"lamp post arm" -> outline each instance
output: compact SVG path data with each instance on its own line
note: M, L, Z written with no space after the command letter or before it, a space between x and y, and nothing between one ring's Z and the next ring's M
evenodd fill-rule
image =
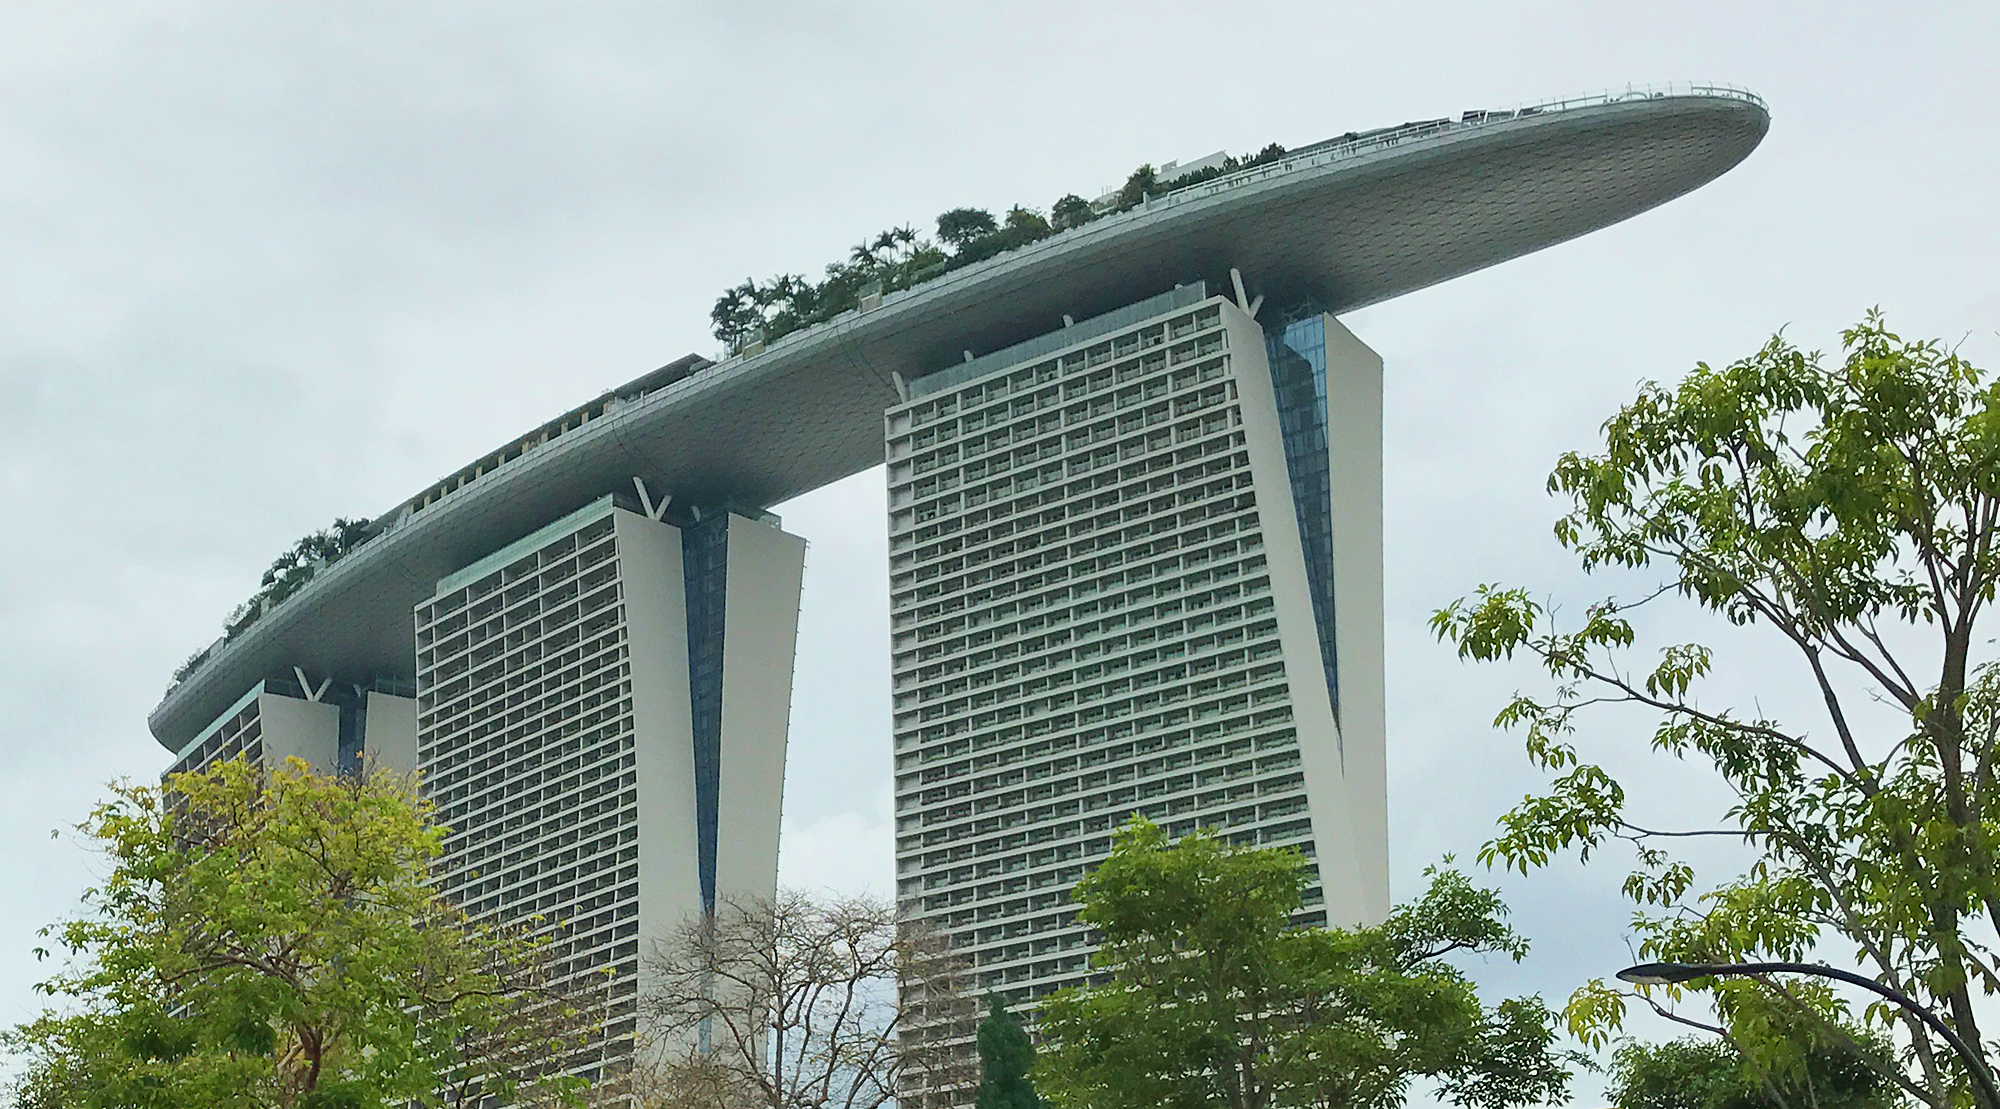
M1938 1015L1906 995L1871 978L1835 967L1818 964L1787 962L1760 962L1733 964L1685 964L1685 970L1712 977L1769 973L1795 973L1837 980L1877 994L1915 1016L1940 1035L1959 1056L1988 1109L2000 1109L2000 1092L1979 1055Z

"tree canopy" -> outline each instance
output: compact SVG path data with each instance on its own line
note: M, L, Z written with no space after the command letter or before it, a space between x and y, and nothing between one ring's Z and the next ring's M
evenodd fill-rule
M575 1102L582 1082L553 1072L552 1064L589 1047L595 1025L586 1007L552 987L545 943L471 924L434 895L425 879L441 837L411 780L381 771L362 779L321 776L295 760L269 774L238 758L197 774L173 775L164 786L119 785L80 828L111 864L77 918L44 930L66 962L40 989L59 1004L8 1037L25 1064L13 1094L22 1109L376 1109L393 1105L472 1106L491 1093Z
M1281 1109L1386 1109L1400 1104L1412 1079L1432 1078L1450 1102L1476 1109L1507 1109L1561 1098L1569 1080L1563 1059L1553 1051L1554 1016L1532 996L1483 1006L1470 980L1448 960L1455 955L1497 954L1519 959L1526 945L1504 922L1504 906L1450 869L1431 871L1429 891L1376 928L1306 929L1290 925L1307 884L1306 861L1295 850L1233 849L1205 832L1170 843L1159 827L1137 818L1120 830L1108 859L1076 886L1080 917L1103 936L1094 962L1106 983L1062 991L1042 1001L1039 1029L1045 1041L1033 1074L1042 1097L1063 1109Z
M981 261L1139 205L1149 197L1192 186L1241 169L1265 164L1285 157L1286 148L1273 142L1254 155L1226 157L1218 164L1161 182L1152 166L1140 165L1117 191L1097 204L1071 193L1055 201L1047 216L1032 207L1015 205L998 221L988 209L955 207L937 216L935 242L906 227L886 230L854 247L847 260L828 264L817 282L802 274L781 274L762 281L752 278L723 291L711 310L712 334L732 350L758 336L768 341L859 307L868 291L886 294L910 288L957 268Z
M1891 1085L1865 1058L1864 1052L1884 1053L1888 1045L1871 1040L1857 1028L1847 1030L1859 1050L1844 1043L1829 1042L1812 1045L1801 1060L1802 1066L1782 1072L1768 1071L1741 1053L1729 1040L1713 1037L1689 1037L1658 1044L1632 1042L1620 1046L1613 1057L1608 1095L1616 1109L1896 1109L1903 1101Z
M976 1042L980 1065L980 1080L975 1092L975 1109L1041 1109L1042 1102L1035 1092L1030 1076L1035 1057L1034 1045L1019 1019L1010 1011L1002 998L996 995L989 998L989 1012L978 1028Z
M1526 871L1569 851L1587 859L1624 840L1637 863L1622 887L1636 906L1640 957L1698 962L1851 957L1869 974L1941 1014L1990 1061L1974 997L2000 990L2000 751L2000 684L1987 616L2000 570L2000 385L1940 343L1902 340L1874 313L1842 334L1843 358L1828 359L1776 336L1751 356L1719 367L1701 364L1674 388L1650 384L1604 426L1601 452L1564 454L1548 483L1570 505L1555 533L1587 572L1654 573L1659 583L1634 599L1604 598L1570 621L1520 588L1489 586L1435 614L1434 628L1467 658L1490 661L1522 653L1546 671L1551 689L1514 698L1497 721L1522 732L1530 759L1550 776L1546 788L1507 814L1483 858ZM1718 657L1704 642L1641 644L1645 613L1680 598L1738 628L1790 664L1812 716L1790 720L1721 706L1701 696ZM1823 982L1732 978L1692 984L1715 1006L1720 1024L1760 1066L1797 1058L1800 1024L1830 1034L1854 1014ZM1598 760L1629 744L1605 708L1631 706L1652 714L1651 755L1703 767L1734 801L1716 825L1652 828L1628 814L1628 789ZM1962 1103L1968 1092L1957 1059L1916 1020L1887 1005L1863 1010L1875 1027L1899 1029L1906 1051L1900 1063L1869 1055L1903 1091L1936 1109ZM1703 881L1674 848L1688 836L1721 835L1748 845L1755 858L1744 872ZM1571 998L1570 1026L1599 1042L1623 1020L1626 995L1597 981Z

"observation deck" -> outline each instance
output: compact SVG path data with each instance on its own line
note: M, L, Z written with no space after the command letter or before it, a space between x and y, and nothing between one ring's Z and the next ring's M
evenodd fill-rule
M148 716L160 744L177 752L257 681L300 667L313 677L353 683L415 675L412 608L441 578L608 491L632 489L632 478L700 505L752 510L773 505L882 462L882 411L898 401L897 375L907 381L1099 314L1201 278L1228 289L1230 269L1239 270L1250 294L1278 307L1309 300L1335 313L1357 309L1565 241L1646 211L1718 177L1748 156L1768 131L1769 113L1756 95L1724 85L1640 87L1356 134L1301 148L1278 160L1159 196L1136 207L954 271L720 363L686 358L623 386L469 465L378 518L382 530L209 651Z

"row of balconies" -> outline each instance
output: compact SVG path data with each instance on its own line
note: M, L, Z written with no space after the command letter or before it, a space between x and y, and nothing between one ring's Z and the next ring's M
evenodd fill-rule
M1037 423L1032 433L1010 441L1024 444L1005 454L973 462L974 453L967 453L967 466L914 484L905 484L909 479L897 474L891 474L892 497L898 492L910 494L911 509L891 512L892 543L899 533L917 526L911 512L940 503L924 499L945 496L970 481L985 481L1043 460L1081 454L1089 445L1071 445L1056 423ZM1234 403L1234 382L1224 381L1212 386L1179 394L1172 399L1171 418ZM1123 440L1113 440L1125 458L1137 454L1134 444L1149 434L1143 426ZM957 446L940 452L936 468L958 462ZM1079 471L1071 465L1058 473L1074 474ZM1020 475L1014 478L1016 492L1020 491ZM1185 434L1170 441L1186 442ZM920 486L927 490L919 496L914 493Z
M1202 652L1221 649L1246 641L1245 628L1250 629L1249 640L1275 637L1275 621L1256 619L1273 608L1268 596L1220 611L1150 624L1131 630L1110 627L1101 638L1079 642L1069 654L1073 665L1084 666L1102 655L1105 665L1123 661L1130 655L1150 648L1164 637L1191 636L1185 645L1189 651ZM990 722L1017 719L1024 715L1020 710L995 710L970 718L970 728L966 717L923 723L901 718L898 722L898 741L914 739L927 744L969 730L981 730ZM1022 641L1023 654L1037 654L1072 642L1067 632L1061 632ZM1241 621L1205 635L1196 634L1216 626L1218 617Z
M1145 546L1149 555L1164 538L1173 540L1166 549L1179 549L1186 546L1257 532L1259 521L1249 494L1242 494L1229 504L1220 520L1202 527L1180 526L1178 516L1162 516L1092 538L1082 538L1065 547L1022 555L1008 552L1025 569L1033 569L1027 563L1074 562L1108 551L1126 552ZM986 610L967 611L963 598L905 615L901 626L892 630L892 641L897 648L995 623ZM1121 557L1116 564L1122 567L1128 561ZM1033 622L1025 617L1022 624Z
M1260 544L1245 552L1245 541L1233 535L1205 548L1179 547L1149 560L1125 560L1072 575L1069 568L1056 568L1037 575L1013 575L1006 582L1020 594L1046 589L1051 597L1066 587L1071 597L1134 591L1161 581L1185 580L1192 586L1262 569L1265 563ZM947 674L967 671L1024 653L1018 643L1007 643L967 657L944 657L935 648L892 656L892 670L899 690L906 690L916 683L934 681ZM970 594L986 603L981 591Z
M603 719L606 715L629 711L630 682L623 662L589 675L566 695L549 695L532 711L525 707L502 713L497 707L461 719L469 725L460 729L435 729L433 736L454 735L470 752L472 761L497 757L497 763L526 757L523 741L529 734L557 732L579 718ZM593 692L581 692L586 682L595 685Z
M449 830L444 844L446 855L477 849L464 845L477 837L479 844L532 842L566 826L565 822L572 821L579 825L604 825L608 822L622 824L636 818L636 790L626 789L617 793L599 792L594 800L580 801L575 798L565 798L568 808L551 804L526 813L475 825L462 820L457 823L446 823Z
M1148 689L1159 688L1167 704L1205 694L1204 683L1221 679L1194 679L1181 686L1170 685L1163 669L1127 678L1115 678L1093 687L1079 686L1071 691L1062 688L1093 679L1078 677L1087 656L1079 653L1087 648L1070 650L1072 669L1043 678L1028 678L1013 686L962 696L958 700L925 706L913 713L898 712L898 727L911 726L907 718L915 715L915 724L926 724L984 710L1020 707L1028 717L1081 705L1087 706L1128 693L1145 694ZM1240 592L1253 598L1269 591L1268 581L1260 580L1240 586L1225 587L1186 601L1166 601L1150 610L1167 622L1185 605L1190 612L1201 612L1195 603L1224 604ZM1161 622L1158 629L1161 636L1172 635L1172 629ZM1111 627L1112 621L1100 622Z
M450 749L433 758L428 757L439 746L429 734L419 756L433 775L484 760L491 766L519 754L518 750L502 755L505 748L517 748L527 735L561 721L560 711L588 692L616 682L621 696L629 692L630 667L621 650L602 653L612 657L591 660L597 665L587 667L573 665L505 695L492 697L456 720Z
M1275 713L1265 708L1273 701L1286 701L1282 687L1275 696L1261 696L1253 702L1248 696L1232 695L1211 703L1199 716L1194 709L1173 710L1127 723L1121 718L1104 728L1104 740L1079 747L1083 754L1079 767L1131 756L1132 745L1111 745L1130 736L1160 735L1163 743L1186 735L1189 743L1204 744L1215 738L1247 733L1291 723L1292 715L1288 701ZM986 773L987 768L971 769L972 778L962 774L925 784L911 782L912 775L902 775L896 800L897 812L931 808L963 795L986 797L1036 778L1053 775L1058 758L1048 757L1039 762L1026 762L1014 769ZM1226 713L1219 708L1223 701L1241 702Z
M903 576L967 549L995 542L1028 528L1050 526L1067 520L1086 505L1108 504L1107 499L1115 496L1119 502L1152 496L1169 488L1193 484L1248 468L1247 454L1241 452L1223 457L1207 457L1176 468L1160 468L1121 479L1118 475L1105 475L1067 487L1047 490L1039 496L1015 497L991 510L971 511L952 521L951 535L936 538L923 548L911 547L891 557L892 573Z
M1075 744L1074 738L1055 733L1051 725L1032 725L981 736L967 736L923 746L900 742L914 739L914 732L901 735L894 769L899 773L972 752L993 765L1003 765ZM1225 669L1283 658L1280 645L1274 638L1239 646L1190 652L1185 643L1169 643L1084 667L1079 671L1088 679L1129 672L1160 662L1176 662L1193 674L1221 673Z
M1058 433L1059 424L1035 429L1040 441L1029 441L1002 458L970 465L962 470L907 486L891 485L890 534L914 529L935 518L970 506L954 493L968 480L980 480L1042 461L1063 458L1062 477L1071 478L1187 442L1222 425L1210 420L1148 431L1143 429L1099 447L1073 443L1069 437ZM1231 405L1235 401L1233 382L1223 383L1173 400L1172 418L1180 418L1208 409ZM958 461L955 447L939 456L941 465ZM981 490L980 504L987 500L991 488ZM1021 485L1016 477L1009 491ZM981 471L977 478L968 473L975 469ZM977 455L967 451L967 460ZM908 508L893 507L907 502Z
M1192 410L1186 401L1191 389L1227 375L1229 360L1221 358L1171 375L1162 375L1086 405L1074 405L1062 412L1034 416L1031 411L988 420L968 421L960 428L960 438L949 436L938 438L936 447L905 462L892 462L887 475L892 492L905 491L904 484L946 466L974 459L1038 436L1049 435L1064 428L1076 429L1064 435L1065 448L1071 450L1138 426L1146 426ZM1156 400L1164 402L1137 413L1103 419L1127 407ZM965 467L964 479L973 480L986 475L988 466L974 462ZM893 442L889 456L893 459L900 457Z
M594 655L622 642L622 605L614 604L607 609L583 614L584 619L557 629L473 674L461 676L441 687L421 671L418 676L420 728L432 727L444 731L444 722L506 695L509 691L505 679L546 659L552 653L575 653L579 658Z
M442 852L432 866L433 873L451 873L471 867L489 865L493 858L506 856L519 849L545 851L614 834L637 821L636 811L618 812L586 819L576 810L556 817L542 825L504 836L484 835L491 829L479 828L449 831Z
M555 654L524 652L501 681L470 691L466 696L437 708L419 710L419 753L424 757L434 740L450 739L458 752L485 746L478 740L500 729L491 718L530 697L570 687L597 676L592 687L603 684L600 676L615 670L623 676L627 648L621 635L601 635L589 641L546 642L541 646Z
M967 556L957 554L970 542L974 553L1018 534L1036 540L1034 546L1082 536L1228 496L1249 486L1249 475L1227 464L1221 473L1205 473L1195 480L1180 482L1171 474L1070 504L1048 508L1032 516L1000 522L920 565L913 560L891 577L892 611L902 610L933 595L991 581L1003 574L997 569L974 571L958 582L932 580L965 571Z
M450 634L462 626L478 623L502 609L508 602L500 587L518 580L505 578L508 572L529 562L523 558L510 567L485 576L449 594L434 599L416 609L416 623L419 631L430 630L436 635ZM612 540L613 521L608 516L572 534L553 540L534 555L535 570L555 567L575 553L582 568L615 554L615 544ZM449 627L436 627L443 622Z
M1096 488L1108 488L1121 481L1131 482L1163 475L1163 471L1176 469L1185 471L1199 465L1225 461L1215 456L1234 451L1235 456L1227 459L1229 469L1243 469L1249 464L1243 450L1243 435L1232 431L1172 452L1155 455L1096 478ZM962 516L955 516L943 521L943 530L932 537L938 541L927 551L920 551L917 566L932 559L949 557L963 550L969 563L985 547L1000 542L1007 537L994 538L989 529L953 538L954 533L986 526L988 516L976 512Z
M468 899L501 890L553 888L572 884L629 861L636 861L639 849L634 828L630 837L622 835L583 845L551 858L520 858L502 868L469 868L450 875L438 886L447 895Z
M1018 808L971 822L942 826L898 839L899 873L927 871L977 858L1018 854L1034 867L1074 856L1067 848L1029 849L1068 837L1064 833L1079 817L1096 812L1083 797L1042 803L1029 796L1037 790L1019 790L1010 795ZM1243 763L1224 764L1223 788L1211 788L1216 783L1198 784L1193 791L1195 809L1207 812L1259 798L1273 798L1248 806L1251 811L1263 805L1273 806L1269 816L1288 815L1286 795L1303 796L1303 773L1239 773ZM1166 783L1166 787L1137 798L1150 801L1165 794L1188 792L1175 784L1188 776L1165 770L1146 778L1147 782ZM1233 745L1236 756L1245 753L1239 745Z
M586 821L623 809L637 809L638 795L635 790L617 795L600 795L597 800L584 803L575 811ZM503 837L519 829L529 829L559 819L555 809L535 809L517 817L509 817L490 826L490 833ZM562 811L562 815L568 815L568 811Z
M1049 387L1066 375L1068 379L1059 388L1065 396L1077 395L1113 384L1121 366L1079 379L1076 375L1109 361L1114 355L1108 353L1094 361L1084 352L1072 352L1014 372L1003 378L987 378L951 394L890 408L890 417L907 415L912 428L922 427L958 413L963 405L967 411L995 403L1013 393L1013 404L1019 404L1018 389L1030 384L1040 387L1029 399L1041 404L1043 397L1055 394L1058 389ZM1195 316L1180 317L1187 322L1178 329L1170 328L1165 334L1190 337L1191 341L1174 348L1176 352L1193 350L1198 332L1220 326L1219 311L1210 309L1198 323ZM1155 345L1139 340L1129 347L1134 354ZM1119 338L1100 344L1106 351L1116 351ZM1151 327L1135 329L1125 334L1143 336ZM1009 388L995 391L992 386L1006 380Z
M1070 626L1081 629L1092 618L1119 612L1133 612L1143 617L1149 604L1164 614L1170 601L1173 612L1196 611L1213 605L1218 599L1234 597L1255 582L1269 582L1263 574L1242 582L1227 583L1232 574L1190 574L1183 576L1153 575L1097 590L1098 581L1070 582L1039 592L1012 595L984 593L977 605L964 605L965 616L948 622L951 631L989 627L1015 621L1021 635ZM961 609L945 608L931 619L938 619ZM948 661L924 668L933 670L950 665ZM1241 560L1262 559L1254 554ZM899 677L910 677L907 669Z
M967 595L981 604L1026 595L1023 605L1035 600L1052 604L1074 603L1093 598L1126 606L1159 597L1240 579L1246 574L1262 578L1266 557L1253 553L1212 564L1206 558L1192 564L1210 568L1181 572L1181 558L1164 559L1153 565L1126 566L1098 577L1051 584L1046 592L1000 592L1015 589L1019 579L1006 581L989 592L982 589ZM922 689L927 699L929 686L962 673L975 689L1061 664L1059 659L1004 663L1000 661L1020 657L1020 650L1009 647L987 652L983 658L960 657L896 671L893 689L899 693ZM1039 581L1031 589L1042 587Z
M441 785L427 792L442 805L482 805L530 793L547 781L559 781L549 771L513 771L509 769L495 769L456 785ZM589 777L580 778L584 771L565 776L559 787L547 787L550 794L570 793L582 781L593 781L605 775L601 768L607 763L595 763ZM621 704L615 716L621 723L627 723L629 707ZM632 766L632 755L625 755L617 762L626 767ZM580 719L587 719L601 713L584 713ZM462 806L462 810L472 814L477 810Z
M547 590L540 590L483 621L476 627L459 632L429 648L419 650L419 667L440 667L451 663L455 656L471 653L478 664L482 652L495 650L503 644L519 645L519 628L541 622L581 595L593 593L617 578L618 562L608 559L560 581Z

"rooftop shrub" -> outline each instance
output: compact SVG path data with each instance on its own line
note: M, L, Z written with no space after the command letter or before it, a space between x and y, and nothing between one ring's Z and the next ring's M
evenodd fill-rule
M1286 148L1274 142L1253 155L1225 157L1221 163L1162 181L1151 164L1136 167L1119 189L1094 203L1072 193L1057 200L1045 216L1037 209L1016 205L998 220L987 209L953 207L936 218L934 240L907 226L885 230L853 247L847 259L826 265L823 279L816 283L802 274L780 274L760 282L752 277L720 294L711 311L712 334L732 353L755 341L770 341L860 306L863 297L906 290L952 271L1140 205L1150 199L1283 158Z

